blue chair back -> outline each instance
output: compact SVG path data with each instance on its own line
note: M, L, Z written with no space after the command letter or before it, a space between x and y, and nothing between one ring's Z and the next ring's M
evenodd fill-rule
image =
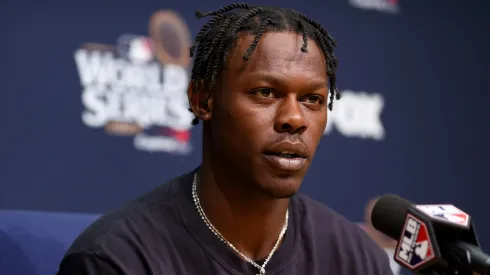
M0 275L51 275L56 274L60 261L68 248L78 235L88 226L101 215L95 214L64 213L27 211L5 210L0 210Z

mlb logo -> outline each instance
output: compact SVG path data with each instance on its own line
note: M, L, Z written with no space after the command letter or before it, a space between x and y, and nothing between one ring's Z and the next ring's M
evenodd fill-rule
M415 270L435 258L435 254L427 227L424 223L410 214L408 213L403 231L395 252L395 261L410 270Z
M383 12L392 13L398 13L400 9L399 0L349 0L349 2L352 6L363 9L368 10L375 10Z
M468 228L470 224L470 216L464 212L452 205L418 205L415 207L431 218L464 227Z
M138 64L142 64L150 62L154 59L153 43L151 38L142 36L130 35L123 35L118 38L116 48L119 56L125 58L134 63Z

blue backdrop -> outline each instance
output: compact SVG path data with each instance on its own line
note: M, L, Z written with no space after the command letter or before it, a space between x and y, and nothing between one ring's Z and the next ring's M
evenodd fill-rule
M189 62L185 48L204 22L194 18L195 9L208 11L231 2L222 0L134 1L101 2L97 1L9 1L0 4L1 29L2 34L0 72L3 85L2 117L4 121L0 137L2 172L0 176L0 208L51 211L101 213L109 211L166 181L195 167L200 163L201 126L190 128L191 115L186 110L185 88L188 80ZM340 61L338 84L345 97L337 103L311 169L302 190L356 222L364 221L364 208L371 198L391 191L418 203L451 203L472 214L484 249L490 251L490 231L488 191L486 185L490 179L490 132L488 128L488 76L490 72L490 2L486 0L461 1L423 0L400 1L392 0L279 1L266 0L252 3L280 5L297 9L321 22L338 40L337 55Z

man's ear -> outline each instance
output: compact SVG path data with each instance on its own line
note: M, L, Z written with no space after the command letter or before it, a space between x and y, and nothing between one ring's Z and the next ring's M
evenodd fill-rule
M191 111L195 114L195 116L201 120L206 121L211 119L212 102L213 100L210 91L207 90L202 80L192 80L189 84L187 93L190 107Z

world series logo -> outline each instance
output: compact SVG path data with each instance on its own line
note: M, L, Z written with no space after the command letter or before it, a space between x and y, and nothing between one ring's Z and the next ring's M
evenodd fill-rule
M190 129L193 116L188 110L188 102L186 94L189 79L187 68L190 62L189 52L190 42L190 35L187 25L177 14L171 11L158 11L151 17L149 27L149 36L125 34L120 36L114 45L95 43L86 43L74 54L82 88L82 101L84 108L81 121L87 126L93 128L103 128L109 135L134 136L134 146L140 150L152 152L164 152L176 154L187 154L191 151L190 140Z

